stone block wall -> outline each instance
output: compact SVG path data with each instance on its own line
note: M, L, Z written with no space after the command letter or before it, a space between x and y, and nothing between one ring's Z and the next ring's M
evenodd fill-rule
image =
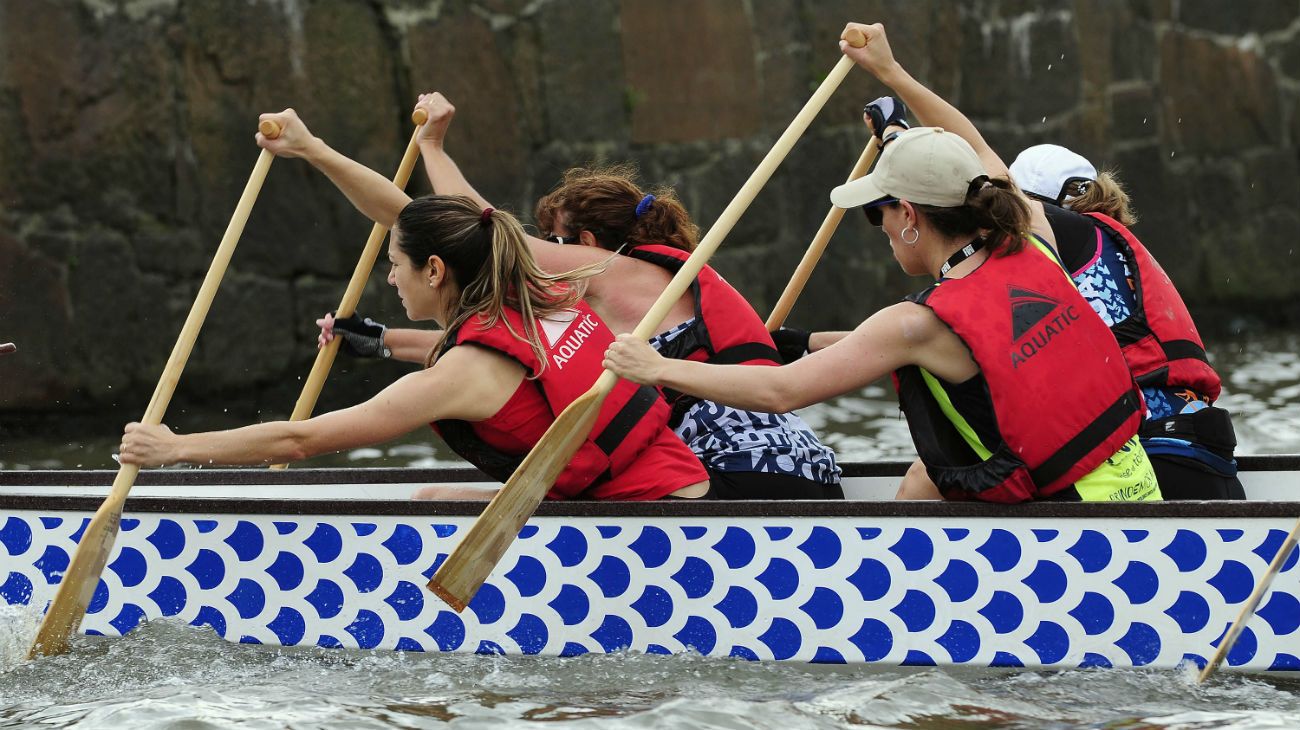
M258 153L252 139L258 113L292 107L335 148L391 176L409 134L408 112L420 90L443 90L459 108L449 147L472 182L495 203L531 219L532 204L570 164L633 160L649 183L674 185L703 228L711 224L839 56L836 41L845 20L884 21L897 56L916 76L966 111L1008 161L1027 144L1056 141L1121 172L1143 217L1138 229L1192 304L1300 320L1300 280L1290 272L1300 231L1300 114L1300 2L1276 0L1229 4L1207 0L1082 0L1046 3L1011 0L361 0L0 0L0 341L17 341L21 353L0 358L0 412L145 405ZM237 403L287 415L314 355L314 316L336 306L370 226L325 179L298 160L276 160L184 376L178 398ZM829 189L843 180L865 143L860 106L884 91L866 72L854 71L732 233L714 263L766 315L827 210ZM880 234L849 214L790 321L817 328L845 328L922 284L899 273ZM341 358L321 407L357 397L401 372L397 365L347 363ZM361 310L399 324L401 309L376 272Z

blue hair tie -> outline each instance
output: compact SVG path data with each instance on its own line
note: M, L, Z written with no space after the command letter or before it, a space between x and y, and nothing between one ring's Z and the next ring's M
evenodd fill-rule
M637 205L635 211L635 217L639 219L652 205L655 202L656 198L653 194L646 194Z

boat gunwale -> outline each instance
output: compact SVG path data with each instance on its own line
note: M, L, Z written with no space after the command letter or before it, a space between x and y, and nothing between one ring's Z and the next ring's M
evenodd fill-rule
M394 467L339 467L272 470L261 467L226 468L168 468L141 470L134 483L143 486L192 486L215 485L230 486L253 485L261 486L290 485L496 482L493 478L469 466L433 468ZM0 470L0 488L12 486L109 486L117 474L117 470L57 469L53 470ZM903 476L913 462L907 461L842 462L842 478ZM1239 471L1300 471L1300 454L1237 456Z
M1300 516L1300 501L1190 501L1107 503L1043 502L1009 505L970 502L843 500L667 500L643 502L564 501L542 503L534 514L538 517L644 518L890 518L1040 519L1049 518L1094 519L1215 518L1295 518ZM220 497L132 497L127 500L124 512L202 515L240 514L251 515L417 517L475 517L481 513L487 501L457 501L385 499L303 499ZM103 502L102 498L93 496L0 495L0 511L93 513Z
M731 501L665 500L645 502L576 501L543 502L535 513L540 517L656 518L733 517L774 518L830 517L1082 518L1087 519L1144 518L1268 518L1300 516L1300 501L1196 501L1092 503L1046 501L1012 505L982 503L875 500L777 500ZM379 499L137 496L127 499L126 511L139 513L474 517L481 514L485 501ZM337 484L418 484L492 481L487 476L471 468L315 468L274 471L261 468L234 469L163 469L141 472L136 484L147 486L281 486ZM109 470L0 470L0 488L24 486L109 486L117 472ZM21 511L94 512L102 503L102 497L90 495L0 494L0 509ZM1239 456L1242 471L1300 471L1300 455ZM844 464L844 477L902 476L910 462L883 461Z

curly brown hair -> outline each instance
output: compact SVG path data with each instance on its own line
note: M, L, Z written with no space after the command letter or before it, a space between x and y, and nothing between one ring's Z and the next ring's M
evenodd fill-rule
M605 166L572 168L565 173L560 184L536 203L535 214L540 230L551 231L561 211L570 214L567 227L575 232L585 230L591 233L602 248L613 251L623 248L649 244L665 245L692 252L699 241L699 230L671 188L660 186L648 192L656 197L639 217L635 212L647 193L636 183L637 169L631 163Z

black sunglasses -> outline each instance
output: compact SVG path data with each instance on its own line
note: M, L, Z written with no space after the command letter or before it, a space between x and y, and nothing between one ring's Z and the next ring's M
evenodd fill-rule
M1094 181L1090 179L1081 177L1070 177L1063 184L1059 196L1054 199L1029 191L1022 191L1032 199L1059 207L1065 207L1065 201L1069 198L1078 197L1087 193Z
M899 201L895 198L889 198L884 200L867 204L861 206L867 220L872 226L881 227L883 222L883 209L885 206L892 205Z

